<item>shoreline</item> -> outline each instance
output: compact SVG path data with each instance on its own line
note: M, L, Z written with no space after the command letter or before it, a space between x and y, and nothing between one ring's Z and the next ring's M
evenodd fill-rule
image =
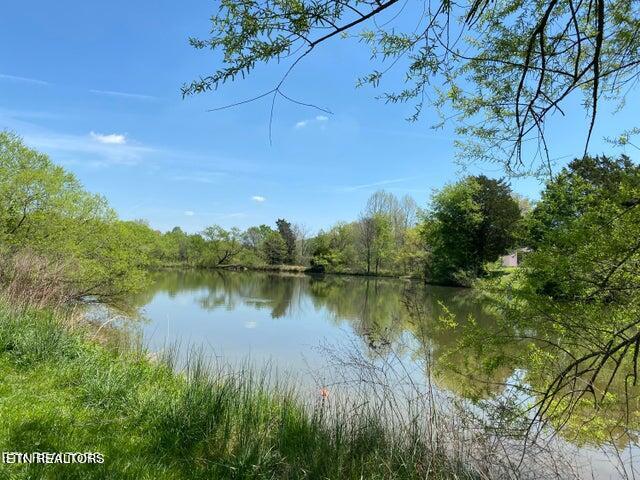
M432 286L469 289L474 287L447 283L430 282L420 277L400 274L382 273L377 274L373 273L340 271L319 271L313 268L300 265L245 265L239 264L221 265L213 267L206 267L184 264L165 264L151 270L180 270L213 271L220 270L236 272L270 272L288 274L296 274L314 277L331 276L340 276L364 278L379 279L392 279L422 283L426 286Z
M242 478L319 478L344 479L377 478L424 479L426 466L440 478L478 479L476 463L461 452L431 447L427 431L413 429L411 425L390 427L379 416L377 410L362 405L352 411L324 399L306 400L292 383L269 388L257 371L212 369L205 358L194 353L183 370L176 371L172 355L150 357L146 350L124 347L97 337L94 329L81 318L73 320L64 312L47 309L15 308L0 300L0 372L4 378L1 407L0 445L7 451L27 451L36 439L45 451L76 452L98 452L105 457L102 464L42 464L0 465L0 475L24 474L36 478L165 478L169 479ZM459 448L457 435L438 430L437 434L451 448ZM430 412L423 412L427 426ZM133 457L122 452L137 452Z

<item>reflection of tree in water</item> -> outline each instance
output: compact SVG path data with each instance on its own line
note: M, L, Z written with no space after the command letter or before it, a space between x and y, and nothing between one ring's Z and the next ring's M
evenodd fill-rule
M362 341L364 353L372 358L391 352L406 356L423 365L428 358L438 385L460 396L477 400L489 400L503 393L506 383L512 381L515 371L526 371L530 366L517 360L523 358L519 351L527 346L520 344L502 345L500 353L493 350L492 337L496 321L487 302L478 298L473 290L430 286L394 279L339 276L323 276L285 275L260 272L231 272L217 271L175 271L158 273L151 288L131 299L131 304L137 308L147 304L160 292L173 298L189 292L200 307L208 310L225 309L232 310L242 306L269 311L272 318L303 316L303 306L311 303L315 308L329 313L328 319L338 326L347 323ZM636 396L630 405L608 406L609 415L603 417L585 401L576 408L573 417L564 427L565 433L579 443L604 441L612 433L622 429L622 425L638 425L640 406ZM478 332L472 349L465 341L463 332L471 325ZM625 384L621 381L610 386L612 401L623 396ZM527 377L532 391L540 387L532 377ZM451 322L448 328L441 328L443 318Z
M430 286L395 279L371 277L286 275L261 272L233 272L221 270L204 271L189 270L161 272L154 276L152 287L131 299L131 303L137 307L146 306L158 293L164 293L173 298L183 293L195 294L199 307L209 310L224 308L232 310L240 306L249 306L258 310L269 309L273 318L301 315L304 301L310 301L317 310L322 309L330 313L329 317L337 326L347 322L369 349L375 349L378 354L386 349L401 348L403 334L409 333L420 342L411 355L422 356L427 349L436 353L456 340L456 331L433 331L429 326L443 314L443 304L461 322L471 315L483 322L491 321L478 300L470 290ZM421 315L417 316L407 308L407 298L412 302L422 305Z
M448 287L428 287L424 289L414 288L405 294L405 305L409 313L406 328L418 342L412 352L413 360L429 360L433 367L431 371L438 385L460 396L476 400L492 398L504 391L505 382L514 374L517 365L505 364L489 371L477 367L477 358L470 355L468 351L460 347L460 341L464 331L472 324L480 328L490 329L496 320L488 302L471 289L455 289Z
M429 355L437 366L442 356L461 367L470 361L462 352L451 353L460 335L456 329L442 330L434 327L441 316L448 312L462 325L470 316L482 324L491 323L492 319L483 305L471 290L432 286L386 278L341 276L314 276L273 274L261 272L197 271L165 271L157 274L151 288L131 300L136 307L149 303L157 293L164 293L173 298L185 292L194 294L200 307L208 310L225 309L232 310L240 306L249 306L258 310L268 309L273 319L300 315L304 300L310 300L315 308L329 312L329 318L337 325L347 323L363 341L365 352L377 356L392 350L396 353L409 355L415 360L423 360ZM497 392L499 383L510 375L514 369L506 367L490 378L469 375L466 379L446 369L439 372L438 380L441 385L459 394L481 397ZM420 311L417 315L408 305L420 305Z
M130 302L137 307L141 307L149 303L158 293L164 293L173 298L182 293L195 293L198 305L205 310L215 310L221 308L232 310L242 305L250 306L258 310L270 309L272 318L280 318L287 315L294 315L298 307L301 293L308 278L300 275L279 275L257 272L231 272L220 270L205 271L197 270L161 272L154 276L152 284L149 289L131 298Z
M316 308L323 308L331 313L331 318L335 324L341 324L346 320L357 334L364 339L368 346L372 348L387 348L401 333L407 312L402 303L402 283L394 280L375 278L361 278L333 276L313 278L309 285L309 291L312 302Z
M631 445L637 445L640 428L640 388L626 375L614 376L621 363L598 364L596 359L591 363L601 368L599 378L594 377L590 370L574 368L575 382L563 390L559 389L552 403L548 399L549 381L558 369L566 369L565 364L580 357L583 346L580 336L569 341L559 329L555 335L544 336L546 325L533 325L525 330L501 318L483 322L494 309L492 301L484 300L465 313L471 321L460 323L462 309L451 315L458 322L456 335L449 335L450 329L441 329L427 303L416 302L413 309L423 331L418 330L416 337L428 337L431 341L422 341L421 345L432 345L440 385L463 397L479 401L482 406L500 409L500 421L511 434L535 437L547 425L575 445L615 446L619 451ZM586 393L575 401L572 389L583 388ZM551 355L560 344L565 356ZM607 392L602 402L593 401L600 392ZM585 338L590 334L584 326L581 336ZM539 404L545 407L540 414ZM474 312L474 307L482 310Z

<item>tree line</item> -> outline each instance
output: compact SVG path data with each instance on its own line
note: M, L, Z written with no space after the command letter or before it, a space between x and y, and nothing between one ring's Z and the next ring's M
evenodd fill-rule
M517 230L522 218L522 209L507 183L482 176L467 177L433 194L430 205L422 209L410 195L399 199L391 193L379 191L371 195L356 221L338 223L311 236L308 227L280 218L272 225L253 226L243 231L237 228L225 229L218 225L212 225L197 233L187 233L178 226L167 232L154 231L145 220L120 220L105 198L85 191L75 176L54 163L48 156L27 147L18 136L2 131L0 138L0 247L4 258L12 258L16 252L29 252L57 265L70 288L79 296L114 297L141 284L146 270L159 267L182 266L209 268L236 266L255 267L281 265L301 265L313 271L378 275L406 275L440 283L465 284L469 279L483 275L485 266L517 243Z
M0 133L0 245L4 253L28 250L61 265L78 294L112 296L135 287L143 281L145 271L154 268L176 266L211 268L234 266L256 267L282 265L300 265L317 272L409 276L435 283L465 285L492 272L500 256L518 247L534 247L540 230L529 226L547 207L547 200L535 205L515 194L504 179L492 179L482 175L465 177L433 193L428 204L421 208L411 196L400 198L389 192L379 191L372 194L356 220L338 223L311 236L309 228L280 217L273 225L253 226L243 230L212 225L197 233L187 233L178 226L167 232L154 231L145 220L126 221L119 219L103 197L86 192L74 176L52 162L47 155L28 148L16 134ZM586 168L587 159L567 168ZM549 183L545 192L557 187L558 179Z
M465 285L488 272L487 265L518 245L521 239L518 234L528 202L518 199L504 180L496 180L481 176L471 176L445 187L433 195L430 205L420 208L415 200L409 196L398 198L392 193L379 191L372 194L356 220L349 222L340 222L311 236L308 227L279 218L273 226L265 225L253 226L243 231L237 228L225 229L217 225L205 228L202 232L190 234L177 227L167 233L153 232L143 220L135 221L137 229L147 228L147 242L153 253L151 257L158 263L169 266L187 265L204 268L236 266L253 267L284 265L300 265L316 272L379 275L409 276L437 283Z

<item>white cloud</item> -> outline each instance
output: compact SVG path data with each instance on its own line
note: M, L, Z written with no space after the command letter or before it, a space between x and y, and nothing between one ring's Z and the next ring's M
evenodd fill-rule
M305 119L297 122L294 126L295 129L301 129L313 125L318 125L322 129L324 129L326 124L329 120L329 117L324 115L318 115L311 119Z
M42 80L25 77L11 75L5 74L0 74L0 79L12 81L16 82L27 83L38 85L50 85L50 83Z
M106 144L117 145L123 145L126 143L126 139L125 135L119 134L102 134L91 131L90 134L91 138L100 143Z
M194 216L195 214L195 212L190 210L186 210L188 211L184 211L184 215L187 216Z
M104 143L86 135L71 135L40 131L24 134L25 142L34 148L41 149L54 156L55 160L64 164L85 164L90 166L125 165L137 165L151 153L159 153L156 149L147 146L112 143Z
M254 196L252 196L252 200L258 203L262 203L266 201L266 198L262 196L256 195Z
M130 93L114 91L102 90L97 90L93 89L89 92L91 93L99 95L119 97L126 98L142 100L157 100L157 97L142 94Z

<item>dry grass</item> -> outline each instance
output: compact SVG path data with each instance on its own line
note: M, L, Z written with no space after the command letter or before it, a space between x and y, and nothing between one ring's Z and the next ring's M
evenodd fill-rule
M30 306L36 308L50 307L55 309L67 305L77 297L77 293L68 279L70 267L66 262L48 259L29 250L23 250L13 254L7 254L0 256L0 290L9 303L14 306Z

